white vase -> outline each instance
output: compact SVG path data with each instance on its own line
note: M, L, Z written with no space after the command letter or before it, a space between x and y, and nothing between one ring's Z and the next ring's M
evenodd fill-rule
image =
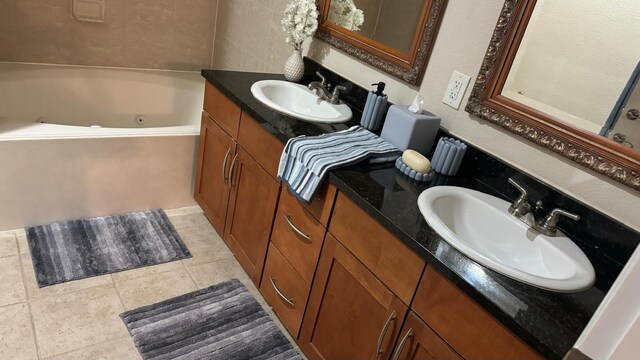
M287 60L284 67L284 75L287 80L293 82L298 82L302 77L304 73L304 63L302 57L301 50L295 50Z

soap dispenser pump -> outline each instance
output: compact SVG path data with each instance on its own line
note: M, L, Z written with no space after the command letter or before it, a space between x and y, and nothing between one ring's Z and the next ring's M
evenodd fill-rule
M384 82L373 83L372 86L376 86L376 90L368 92L367 100L362 114L361 123L360 121L361 126L370 131L376 131L379 129L382 122L382 117L387 104L388 96L383 93L386 85Z

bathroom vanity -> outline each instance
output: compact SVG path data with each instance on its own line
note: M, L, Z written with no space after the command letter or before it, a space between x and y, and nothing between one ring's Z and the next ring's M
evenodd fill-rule
M459 174L453 177L439 176L424 184L416 184L399 174L393 164L359 165L333 171L314 200L308 205L298 202L276 178L278 163L285 141L297 135L312 135L341 130L359 122L357 108L351 123L334 125L306 123L274 112L253 98L249 89L254 82L267 79L281 79L281 75L202 70L206 83L195 197L209 219L307 357L311 359L411 359L562 358L573 345L638 243L638 234L473 148L469 151ZM518 196L506 181L513 176L530 188L533 200L544 200L549 208L560 205L583 216L584 222L577 225L561 222L560 228L578 242L596 269L596 285L583 292L567 294L543 290L518 282L479 265L446 243L425 221L417 206L418 195L427 188L440 185L452 185L478 190L508 200ZM355 97L363 90L355 88L351 93Z

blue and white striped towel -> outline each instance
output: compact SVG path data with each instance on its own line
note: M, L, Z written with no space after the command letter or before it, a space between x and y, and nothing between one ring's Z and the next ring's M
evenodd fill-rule
M380 137L359 126L354 126L346 130L313 137L302 136L290 139L283 150L278 171L278 177L289 186L289 188L299 200L308 203L310 202L328 171L337 167L351 165L373 156L380 157L400 154L399 149ZM391 157L390 162L396 159Z

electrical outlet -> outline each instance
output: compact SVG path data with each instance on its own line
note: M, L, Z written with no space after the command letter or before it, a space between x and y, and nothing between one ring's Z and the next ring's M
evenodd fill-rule
M449 84L445 93L442 102L458 110L467 88L470 81L470 77L461 73L457 71L454 71L450 80Z

